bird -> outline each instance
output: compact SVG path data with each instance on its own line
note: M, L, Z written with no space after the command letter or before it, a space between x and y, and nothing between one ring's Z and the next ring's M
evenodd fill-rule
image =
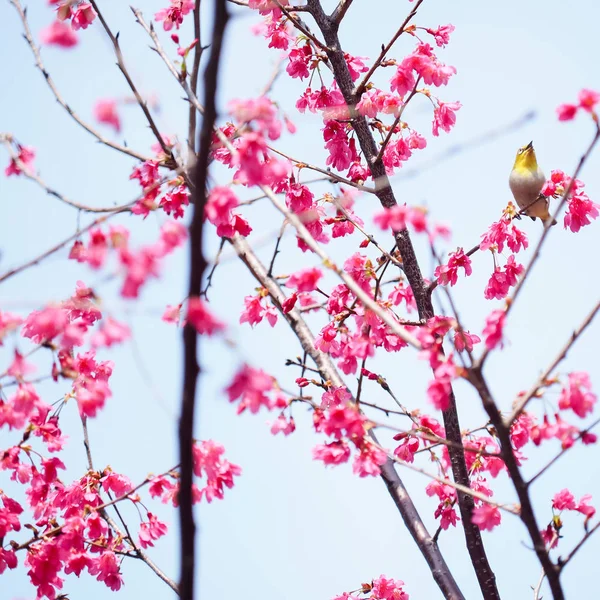
M551 227L558 222L549 214L549 198L543 195L541 191L546 180L544 173L538 165L532 141L518 149L509 179L509 186L516 201L521 210L534 221L538 217L545 227L549 222Z

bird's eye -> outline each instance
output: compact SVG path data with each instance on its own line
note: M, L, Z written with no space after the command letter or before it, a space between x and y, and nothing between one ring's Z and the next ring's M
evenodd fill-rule
M518 154L522 154L523 152L523 148L521 148L518 150Z

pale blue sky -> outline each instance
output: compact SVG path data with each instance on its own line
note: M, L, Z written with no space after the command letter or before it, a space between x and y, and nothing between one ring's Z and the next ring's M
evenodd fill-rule
M308 412L295 408L298 431L288 438L270 436L266 422L277 415L238 416L221 391L240 361L247 360L276 376L289 389L298 373L284 367L285 358L295 358L300 348L282 322L273 330L262 323L253 330L237 324L244 294L252 294L256 284L227 250L210 296L216 313L230 324L235 351L218 342L202 345L203 376L196 436L223 442L229 459L245 470L225 499L199 509L199 598L260 597L265 600L326 600L382 573L405 581L411 599L441 598L380 479L356 479L347 465L329 471L311 460L311 448L321 441L312 432ZM411 106L404 117L427 135L431 146L407 165L411 168L428 167L416 176L393 179L399 201L428 204L434 218L451 223L454 237L448 247L471 247L510 199L507 180L516 149L533 138L542 168L572 171L592 135L592 124L583 116L570 123L558 123L554 110L559 103L573 101L581 87L600 89L596 38L599 13L595 3L509 0L502 3L425 0L415 22L428 27L452 22L457 28L440 59L456 66L459 73L439 93L442 100L463 102L454 132L430 138L430 108L424 100ZM181 351L180 332L160 321L162 309L185 296L186 258L182 252L166 260L161 279L147 285L138 304L119 300L117 281L65 260L65 252L3 284L0 309L23 312L70 295L78 278L98 291L105 312L130 323L136 340L110 353L117 366L112 381L113 397L89 430L96 466L109 465L139 482L149 471L160 472L176 463L176 421L180 395ZM98 205L129 202L138 191L128 179L133 161L95 143L53 100L22 37L17 12L6 2L0 4L0 19L5 55L1 68L0 129L37 148L36 165L45 181L79 202ZM519 390L529 387L598 298L598 223L575 235L556 227L506 326L507 349L490 358L485 371L501 408L507 410ZM0 273L74 232L76 215L27 181L0 178ZM130 96L100 26L93 24L75 51L43 50L44 61L65 98L87 120L96 98ZM156 94L162 106L156 117L162 131L185 139L187 112L181 91L155 55L125 3L104 2L107 20L118 30L129 70L143 92ZM227 35L220 101L257 95L270 74L277 55L248 32L256 18L237 8ZM502 530L483 536L503 598L529 598L541 571L520 521L505 515ZM404 0L372 2L355 0L339 33L346 51L373 59L413 6ZM564 486L600 501L596 448L576 449L532 488L541 526L551 517L549 497ZM277 143L296 157L324 165L319 118L295 114L294 103L304 86L282 75L273 96L299 126L298 134ZM429 410L423 394L430 375L426 365L409 352L378 359L372 369L383 373L406 405ZM491 256L475 255L473 276L455 288L454 295L467 328L480 333L486 315L498 305L484 300L482 291L491 270ZM467 598L480 597L460 531L443 532L440 546ZM125 586L117 598L171 598L174 594L141 563L124 563ZM563 576L569 595L592 588L600 538L594 538ZM260 255L268 261L281 220L264 205L246 211L255 231L248 241L261 246ZM175 578L178 572L177 515L150 500L149 505L171 524L173 532L150 552L155 562ZM597 325L592 326L560 370L589 370L598 389ZM525 126L436 165L430 162L442 152L511 123L529 111L537 113ZM82 474L85 459L74 405L60 415L69 438L67 479ZM145 153L153 141L137 105L123 108L124 131L118 139ZM456 385L462 428L485 422L479 401L466 384ZM115 595L85 574L80 581L69 576L64 590L71 598L106 599ZM424 497L425 477L401 471L429 528L434 531L434 501ZM2 576L0 600L33 597L23 569ZM120 221L131 228L134 246L155 239L162 217L153 214L143 223L131 216ZM293 236L287 236L275 271L282 274L317 261L296 251ZM599 156L596 152L581 174L591 198L600 202ZM52 19L49 7L31 2L29 17L35 34ZM524 470L530 474L559 448L553 443L534 453ZM565 548L582 533L580 518L565 517ZM509 484L503 475L494 483L497 500L515 501ZM360 198L357 209L366 222L377 207L372 197ZM542 231L539 224L525 219L521 224L533 244ZM427 247L416 240L425 274L432 271ZM39 386L47 401L58 400L64 388ZM409 37L400 40L394 55L400 58L414 47ZM162 4L154 0L139 6L148 19ZM338 257L357 243L331 247ZM206 254L213 255L218 241L211 239ZM368 390L376 401L386 402L376 389Z

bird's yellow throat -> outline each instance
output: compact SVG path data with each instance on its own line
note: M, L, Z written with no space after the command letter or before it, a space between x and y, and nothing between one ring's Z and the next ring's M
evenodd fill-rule
M531 145L529 145L520 149L516 156L513 169L520 173L537 171L538 167L535 151Z

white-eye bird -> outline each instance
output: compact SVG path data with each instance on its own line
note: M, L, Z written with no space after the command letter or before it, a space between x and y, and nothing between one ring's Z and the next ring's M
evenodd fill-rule
M538 165L532 141L518 150L509 180L510 188L518 205L521 210L526 209L524 214L535 220L536 217L540 219L544 225L549 221L552 226L558 222L549 214L549 199L540 193L546 180L545 176Z

